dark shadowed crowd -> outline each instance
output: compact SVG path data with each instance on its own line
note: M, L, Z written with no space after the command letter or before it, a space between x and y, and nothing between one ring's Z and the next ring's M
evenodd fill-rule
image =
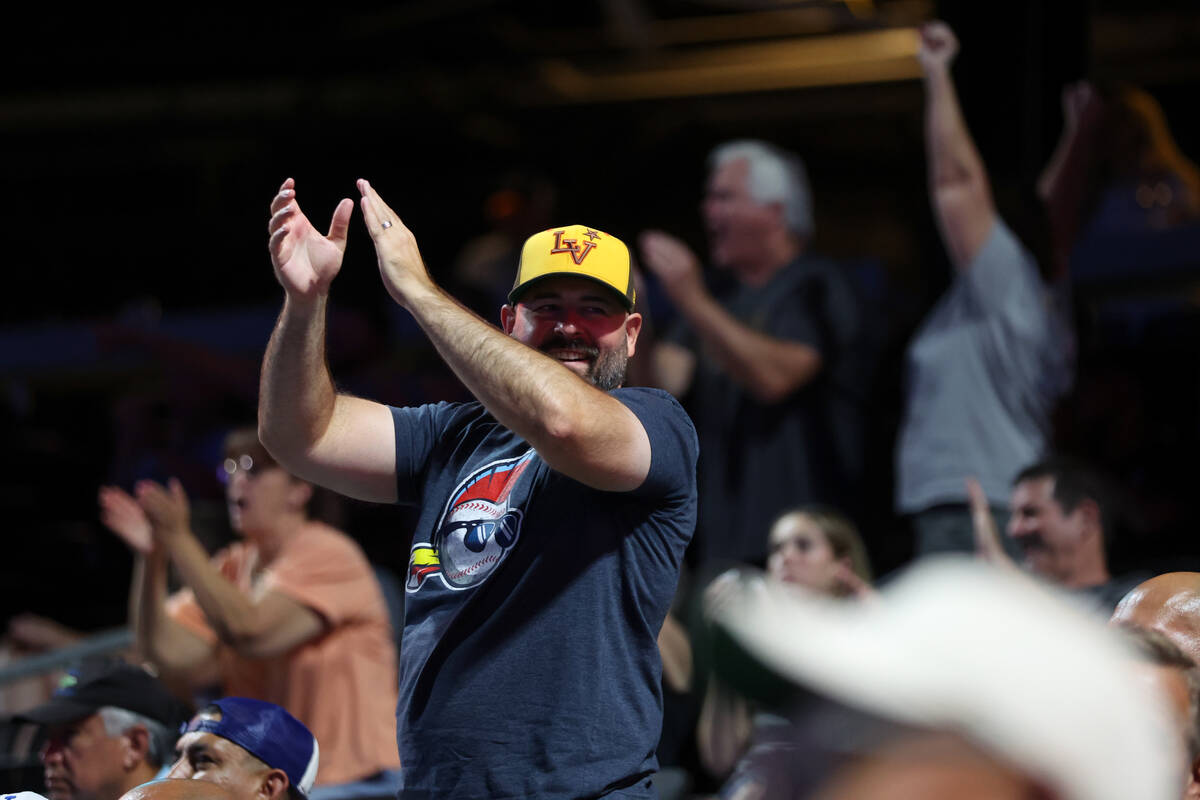
M462 251L449 291L430 276L413 233L367 179L325 219L289 177L270 200L267 249L285 298L258 372L257 422L221 431L216 464L234 542L214 548L189 473L162 453L124 453L113 483L99 488L99 519L130 551L129 646L3 695L12 727L34 729L44 783L19 787L55 800L454 798L1059 798L1063 800L1200 798L1200 576L1183 560L1165 570L1123 571L1112 553L1125 527L1127 488L1096 464L1058 449L1061 406L1083 368L1072 282L1081 242L1200 224L1200 172L1179 152L1152 98L1136 89L1065 88L1063 136L1036 186L1041 235L1003 219L950 74L959 41L943 22L920 29L929 200L953 278L906 344L887 513L904 520L914 539L908 563L877 575L880 512L869 460L882 314L847 267L815 250L814 200L802 159L765 140L726 141L711 152L700 213L708 241L704 257L673 233L651 227L623 238L580 223L553 225L551 186L522 178L493 197L496 229ZM384 290L466 391L462 401L421 403L342 389L328 358L343 333L329 304L349 238L372 240ZM407 509L408 563L371 563L352 527L319 513L334 498ZM9 641L49 651L78 646L82 634L28 615L10 625ZM234 365L202 364L233 385L252 384Z

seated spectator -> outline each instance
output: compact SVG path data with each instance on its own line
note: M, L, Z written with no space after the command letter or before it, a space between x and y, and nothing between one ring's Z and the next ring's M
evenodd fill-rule
M784 512L772 525L768 538L767 580L774 583L796 585L832 597L864 597L872 594L869 565L861 538L851 522L838 512L817 507L805 507ZM745 792L747 784L756 781L745 776L756 771L756 748L765 748L778 757L778 733L788 722L776 713L753 709L746 699L714 677L709 682L698 725L697 738L702 763L713 776L727 776L736 764L735 783ZM715 580L705 593L709 612L720 607L724 594L737 583L737 572L731 571Z
M804 586L813 590L835 596L861 595L869 592L871 572L865 548L860 535L850 520L838 512L818 507L806 507L786 512L773 523L768 539L767 576L772 579Z
M186 717L186 710L156 678L139 668L122 662L105 660L86 663L77 670L68 673L49 702L18 715L17 719L46 726L46 740L40 755L49 800L116 800L133 787L155 778L172 754L178 724Z
M1022 553L1024 566L1046 580L1072 591L1107 616L1127 592L1146 577L1143 573L1113 577L1109 571L1107 554L1116 524L1115 490L1097 472L1078 460L1065 457L1052 457L1026 467L1015 478L1011 497L1008 533Z
M828 800L886 797L892 800L944 800L1032 797L1068 800L1179 800L1183 751L1166 699L1140 679L1133 658L1112 631L1079 610L1059 592L1010 572L957 557L924 561L890 584L873 603L845 604L764 584L738 586L716 614L732 645L795 685L879 719L876 730L851 730L846 737L829 724L808 732L811 749L800 754L816 772L785 797L817 797Z
M1136 668L1146 682L1167 699L1178 734L1187 758L1181 766L1184 787L1183 800L1194 800L1200 796L1200 667L1169 638L1158 630L1121 623L1117 626L1141 658Z
M321 783L312 796L367 797L393 794L399 778L394 716L397 693L395 650L382 593L359 546L342 533L308 518L306 508L314 488L278 467L250 428L232 432L226 439L224 469L231 526L245 538L209 559L190 528L187 497L177 480L167 488L147 480L137 484L137 499L114 487L100 490L103 521L135 550L136 560L131 595L131 613L139 647L165 674L199 689L218 680L224 693L259 698L285 707L327 743ZM169 559L187 587L168 599L166 592L166 567Z
M1200 572L1176 572L1158 575L1138 585L1121 600L1111 618L1114 623L1127 624L1161 632L1194 661L1200 664Z
M153 781L134 788L122 796L121 800L238 800L237 796L223 786L207 781L195 781L174 779Z
M229 789L236 800L306 800L309 796L319 768L319 743L304 725L277 705L247 698L228 697L216 701L196 714L183 730L177 745L179 757L167 777L174 779L189 779L213 782Z

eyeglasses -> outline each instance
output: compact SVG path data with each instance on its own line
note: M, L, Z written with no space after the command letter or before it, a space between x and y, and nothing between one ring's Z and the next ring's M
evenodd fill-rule
M261 464L256 464L251 456L247 454L243 454L236 457L227 457L217 471L217 478L223 484L229 483L238 471L242 471L248 476L254 476L267 465Z

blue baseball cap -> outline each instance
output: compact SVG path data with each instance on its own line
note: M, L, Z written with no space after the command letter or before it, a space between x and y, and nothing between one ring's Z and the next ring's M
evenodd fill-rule
M215 701L181 727L181 734L193 732L207 732L226 739L238 745L272 768L282 770L287 776L292 789L302 797L306 797L315 780L319 763L319 747L317 741L307 727L281 707L268 702L242 697L227 697ZM219 719L214 717L213 706L220 711Z

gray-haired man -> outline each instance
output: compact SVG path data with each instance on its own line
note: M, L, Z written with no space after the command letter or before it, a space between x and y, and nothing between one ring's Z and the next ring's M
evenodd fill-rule
M178 724L186 718L186 711L158 680L140 668L119 661L92 662L67 675L50 701L17 717L46 726L46 740L41 753L48 800L115 800L139 784L153 779L172 755Z

